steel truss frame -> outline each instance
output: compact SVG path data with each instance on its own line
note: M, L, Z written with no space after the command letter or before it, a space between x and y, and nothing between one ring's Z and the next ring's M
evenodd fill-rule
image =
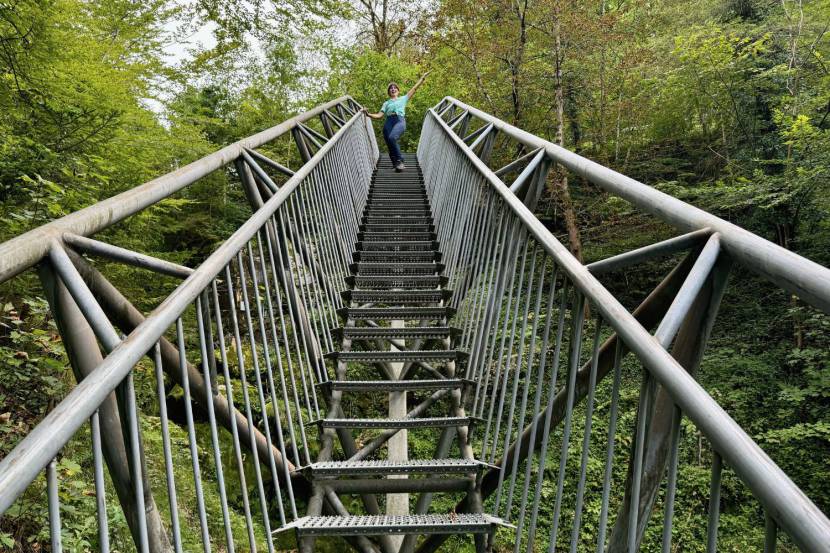
M462 328L462 347L471 354L465 378L475 383L475 390L466 396L472 415L484 419L477 434L478 459L498 465L483 476L482 489L490 514L517 525L516 553L542 543L552 552L560 542L576 552L586 515L588 453L601 434L592 424L597 416L596 393L606 376L611 375L612 399L606 427L607 452L598 518L592 521L599 529L596 551L637 551L653 511L662 503L662 548L670 552L682 419L690 421L712 446L711 484L706 541L708 551L716 551L722 474L728 468L750 489L766 515L764 551L775 551L778 529L805 551L830 551L830 521L694 379L733 263L741 264L821 310L830 313L830 271L825 268L701 210L517 128L449 96L427 113L417 153L435 215L437 239L443 247L448 286L457 291L450 304L458 313L452 323ZM568 170L680 230L680 236L584 266L532 214L553 165ZM631 314L596 278L650 260L688 251L685 258ZM624 407L620 399L621 371L628 351L641 367L641 386L628 452L619 451ZM557 473L553 516L542 533L539 505L545 466ZM509 161L502 166L490 167L498 134L503 140ZM570 446L582 451L576 479L566 475ZM614 486L623 486L624 500L613 520L609 496ZM446 536L430 536L418 552L435 551ZM614 465L627 463L625 482L614 482ZM574 517L570 526L561 522L566 511ZM551 449L559 446L558 465ZM592 333L588 354L585 333Z

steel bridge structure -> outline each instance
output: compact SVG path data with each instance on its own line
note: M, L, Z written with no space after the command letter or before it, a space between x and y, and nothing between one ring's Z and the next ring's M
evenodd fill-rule
M78 383L0 462L0 513L8 516L23 497L41 502L53 552L61 551L68 518L59 461L69 450L89 453L86 473L96 509L89 540L100 551L328 551L349 547L365 553L468 551L554 552L717 551L724 481L746 490L759 530L745 539L754 550L830 552L830 520L695 379L731 270L740 265L819 310L830 313L830 270L695 207L506 123L450 96L426 113L417 153L407 155L407 170L397 173L379 153L372 126L352 97L341 97L145 184L0 243L0 283L36 270ZM91 237L177 193L216 171L240 182L253 214L197 266L189 267ZM670 239L584 265L533 215L552 170L568 171L677 231ZM173 292L150 313L141 312L105 275L100 260L129 265L149 279L180 279ZM678 262L636 309L630 311L602 284L645 262L674 256ZM708 494L703 502L687 502L677 474L690 463L706 464ZM673 530L676 516L702 520L694 543L683 543ZM290 140L302 160L297 166L264 151L277 139ZM692 432L700 437L705 455L693 460L681 445ZM149 432L162 436L158 448L148 442ZM175 417L170 408L174 389L179 398Z

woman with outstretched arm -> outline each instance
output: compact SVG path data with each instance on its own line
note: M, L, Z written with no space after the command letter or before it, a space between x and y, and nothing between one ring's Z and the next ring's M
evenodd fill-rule
M387 88L389 99L384 102L379 112L370 114L364 107L363 113L373 119L381 119L386 118L383 129L383 136L388 148L390 158L396 171L401 173L405 168L398 141L406 128L405 117L405 109L408 102L422 84L429 73L425 72L405 95L400 96L400 89L396 82L390 82Z

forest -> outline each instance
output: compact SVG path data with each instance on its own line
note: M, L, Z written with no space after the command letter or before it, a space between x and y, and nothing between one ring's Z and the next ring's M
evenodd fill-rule
M427 70L430 75L408 109L403 151L414 152L425 113L448 95L723 218L822 265L830 266L830 0L334 0L16 0L0 2L0 241L134 187L344 93L375 112L383 103L390 80L407 89ZM704 387L825 513L830 513L830 317L747 271L734 270L697 377ZM0 458L6 455L76 384L34 270L0 285ZM193 267L203 260L251 214L242 189L229 173L215 174L122 223L98 238ZM553 170L535 214L585 264L673 236L675 232L581 179ZM58 464L73 522L64 532L65 550L95 550L94 503L88 492L89 458L66 456ZM44 503L26 495L0 520L0 551L49 551ZM727 477L721 551L757 551L764 520L744 504L748 491ZM132 272L112 264L107 275L141 310L150 312L176 286L173 280L136 281ZM673 265L661 263L628 271L623 278L604 283L632 310ZM697 518L676 520L677 551L705 551ZM709 464L681 471L682 488L706 490ZM709 455L692 429L685 437L691 457ZM113 549L132 550L126 530ZM108 510L118 520L118 498L110 493Z

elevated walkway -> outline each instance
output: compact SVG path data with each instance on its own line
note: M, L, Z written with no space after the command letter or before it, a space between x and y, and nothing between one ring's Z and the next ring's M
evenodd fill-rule
M615 553L683 549L830 552L830 519L695 379L734 264L765 278L820 312L830 313L830 271L734 225L510 125L451 97L427 111L416 155L407 154L405 171L397 174L378 150L372 125L352 98L343 96L177 170L0 244L0 284L35 269L78 384L0 461L0 511L3 528L45 528L20 547L42 550L256 551L353 549L362 553L430 553L436 551L592 551ZM191 267L91 238L218 170L239 182L253 213L211 254ZM533 214L555 164L678 231L675 237L585 265L573 257ZM632 311L625 307L600 281L659 258L672 267ZM152 310L142 311L119 288L98 258L130 267L136 280L178 278L176 288ZM286 152L292 143L298 159L273 159L265 152ZM729 511L729 532L721 532L724 510ZM688 464L696 479L683 478Z

